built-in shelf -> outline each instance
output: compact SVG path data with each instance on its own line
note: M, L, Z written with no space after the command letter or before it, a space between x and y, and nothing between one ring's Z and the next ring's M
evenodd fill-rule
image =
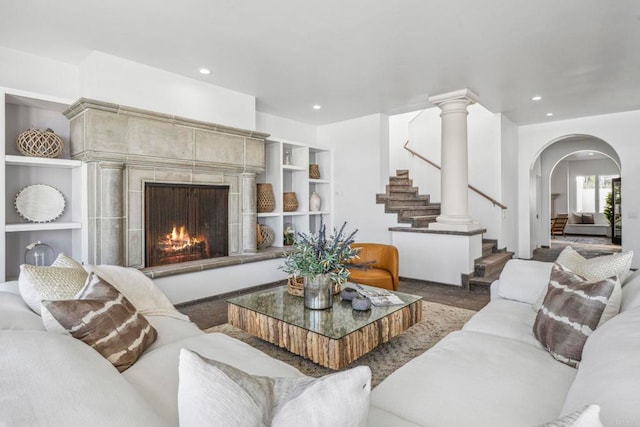
M332 155L329 149L309 146L299 142L276 139L269 139L266 144L265 157L265 171L257 177L257 183L271 183L276 203L274 212L258 214L258 220L261 224L271 227L275 233L274 247L282 247L284 243L284 229L290 226L297 232L312 233L317 231L322 221L331 227L332 195ZM296 194L298 205L298 210L291 212L284 212L284 192L292 192ZM320 211L309 212L310 197L313 193L317 194L321 199ZM320 172L320 179L309 179L309 164L317 164Z
M50 223L31 223L9 224L5 224L5 231L8 232L36 231L61 230L74 229L81 229L81 222L52 222Z
M32 166L49 167L69 169L80 167L82 162L78 160L51 158L34 157L11 155L5 155L5 165L22 166Z

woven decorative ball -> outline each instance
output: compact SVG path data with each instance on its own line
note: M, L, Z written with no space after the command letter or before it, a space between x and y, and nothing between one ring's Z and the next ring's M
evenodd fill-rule
M309 167L309 178L314 179L320 179L321 177L319 166L318 164L310 164Z
M62 153L64 144L61 138L50 129L43 130L39 129L30 129L19 134L16 142L18 150L25 156L55 158L59 157Z
M285 192L283 195L283 210L286 212L291 212L296 211L298 207L298 203L297 199L296 194L295 192Z
M274 243L275 239L275 231L270 227L266 225L259 224L259 236L257 239L257 249L264 249L270 247Z
M261 213L264 212L272 212L275 208L275 198L272 187L272 184L266 183L258 183L257 186L257 212Z

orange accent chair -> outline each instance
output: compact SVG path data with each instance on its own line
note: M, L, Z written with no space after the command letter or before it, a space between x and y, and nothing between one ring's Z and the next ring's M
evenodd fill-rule
M395 246L375 243L353 243L350 247L361 248L358 259L354 260L353 264L371 262L368 269L349 268L350 272L349 281L395 291L398 289L399 281L399 257L397 248Z

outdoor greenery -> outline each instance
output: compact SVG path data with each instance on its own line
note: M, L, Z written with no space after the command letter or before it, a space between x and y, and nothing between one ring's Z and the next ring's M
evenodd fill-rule
M286 258L284 264L281 268L287 273L295 277L301 276L312 279L319 274L329 274L331 279L341 284L347 281L349 272L345 265L358 256L359 248L350 248L358 229L347 235L345 232L346 222L338 230L334 229L332 234L327 238L326 226L322 220L317 234L298 233L298 238Z

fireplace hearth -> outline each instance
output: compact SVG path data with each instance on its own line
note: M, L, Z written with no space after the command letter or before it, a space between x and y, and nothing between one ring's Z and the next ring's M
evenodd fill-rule
M145 202L145 263L147 267L220 257L228 255L228 196L229 190L227 186L146 183L144 192Z

